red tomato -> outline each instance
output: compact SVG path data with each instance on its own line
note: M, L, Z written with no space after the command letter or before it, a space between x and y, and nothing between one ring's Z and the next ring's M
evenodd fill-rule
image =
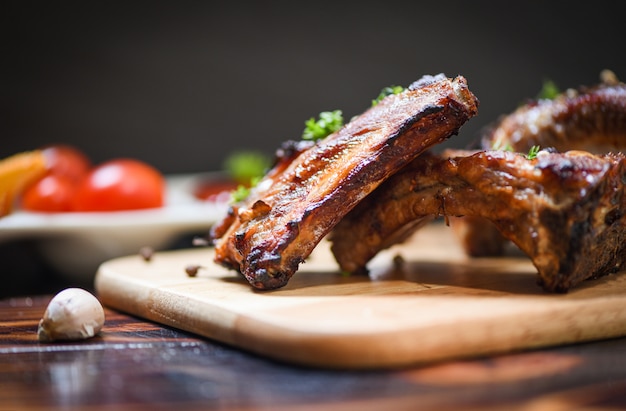
M164 203L165 193L165 181L161 173L150 165L135 159L115 159L106 162L92 169L79 185L75 196L74 211L109 211L130 210L161 207Z
M29 211L50 212L64 212L71 211L73 206L73 199L76 188L76 184L65 176L51 174L46 176L27 188L22 195L21 204L22 208Z
M88 157L81 151L73 146L62 144L45 145L42 149L46 159L49 173L66 177L73 181L77 182L85 176L91 168L92 164Z

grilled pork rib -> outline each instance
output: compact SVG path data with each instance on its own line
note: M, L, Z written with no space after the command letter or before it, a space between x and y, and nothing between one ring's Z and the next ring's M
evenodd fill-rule
M544 99L531 101L507 115L485 132L482 138L481 145L484 150L509 148L513 151L525 153L535 145L545 148L550 147L562 152L569 150L582 150L597 154L626 150L626 84L613 80L591 87L582 87L577 90L571 89L550 100Z
M441 75L423 77L400 94L388 96L333 134L304 149L294 149L279 157L277 165L260 181L244 202L233 206L228 215L210 234L215 245L215 261L244 275L253 287L259 289L274 289L284 286L322 238L358 203L381 183L430 147L456 134L461 126L477 113L478 101L469 90L465 79L460 76L453 80Z
M507 149L517 152L526 153L534 146L545 148L553 148L561 152L572 150L583 150L597 154L613 152L626 152L626 84L619 82L612 72L605 70L601 75L601 83L594 86L568 90L551 100L545 99L531 101L503 117L483 134L481 145L482 149L489 150L494 148ZM468 217L460 218L450 217L450 224L466 253L471 256L491 256L503 254L505 241L492 224L481 217Z
M543 151L532 161L523 155L502 151L481 151L474 153L452 153L453 157L425 153L383 184L349 213L334 229L329 237L332 243L331 248L341 268L351 272L362 270L374 255L433 216L477 216L493 222L503 236L512 241L529 256L538 271L539 282L547 291L564 292L588 278L601 276L624 267L626 259L626 198L623 186L626 179L626 157L622 154L595 155L580 151L561 153Z

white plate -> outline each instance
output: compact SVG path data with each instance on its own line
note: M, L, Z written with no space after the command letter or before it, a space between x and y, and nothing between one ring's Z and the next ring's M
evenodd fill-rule
M43 257L61 274L79 282L91 281L101 263L112 258L139 253L140 249L146 245L156 250L161 250L171 246L178 239L186 235L201 234L207 233L211 226L225 215L228 206L226 202L211 202L198 200L193 195L193 189L198 182L220 177L219 173L200 174L166 176L167 186L165 206L157 209L111 212L57 213L40 213L17 211L0 219L0 244L20 239L35 239Z

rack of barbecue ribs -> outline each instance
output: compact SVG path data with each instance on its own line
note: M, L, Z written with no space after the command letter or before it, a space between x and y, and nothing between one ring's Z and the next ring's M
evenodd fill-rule
M486 129L482 136L481 149L486 150L497 148L526 153L534 146L549 147L562 152L575 149L600 154L626 150L626 84L619 82L611 71L604 71L601 75L602 83L592 86L582 86L577 89L569 89L552 99L537 99L529 101L511 113L502 117Z
M336 226L330 236L334 256L344 271L364 273L368 261L379 251L403 240L436 216L443 216L456 232L466 252L472 256L501 255L506 240L510 240L531 259L538 271L538 281L547 291L564 292L588 278L599 277L625 268L626 252L626 214L624 150L626 146L626 86L606 71L602 83L596 86L568 90L552 100L531 101L501 119L483 135L481 151L444 150L440 155L426 153L383 184ZM526 155L533 146L546 147L531 159Z
M321 239L327 237L341 272L367 273L367 263L380 251L404 240L429 221L442 216L454 229L469 255L497 255L504 240L509 240L528 256L537 270L539 284L548 292L565 292L583 281L626 268L626 198L624 188L626 173L624 149L626 142L626 85L607 75L600 85L569 90L552 100L531 101L495 124L485 132L480 148L472 150L444 150L437 154L431 148L459 131L460 127L477 113L478 102L462 77L451 79L441 76L423 78L397 96L389 96L325 140L284 143L273 167L245 201L233 205L222 222L212 228L216 262L239 272L257 289L272 289L284 286ZM537 145L541 150L526 154Z
M387 96L329 136L313 143L307 141L288 143L279 151L275 165L252 190L245 200L231 206L227 216L212 228L210 235L215 246L215 262L241 273L254 288L266 290L284 286L316 246L348 212L384 181L408 164L429 148L457 134L460 127L478 113L478 98L470 91L464 77L449 78L443 75L423 77L400 93Z
M539 283L548 291L564 292L587 278L601 276L622 269L626 260L626 200L623 187L626 176L626 157L621 153L597 155L584 151L552 152L548 150L540 151L533 160L522 154L500 150L471 152L446 150L440 155L425 153L385 182L344 217L331 233L331 249L342 270L350 272L364 272L368 261L381 250L401 241L434 216L473 216L489 220L506 239L510 240L531 259L538 272Z
M597 154L626 152L626 87L610 70L603 70L600 84L569 89L552 99L534 99L520 106L511 113L503 116L487 128L482 136L480 148L487 151L494 148L526 153L534 146L553 149L562 152L570 150L582 150ZM467 216L460 218L450 216L449 222L465 252L470 256L481 257L503 255L507 242L491 222L478 216Z

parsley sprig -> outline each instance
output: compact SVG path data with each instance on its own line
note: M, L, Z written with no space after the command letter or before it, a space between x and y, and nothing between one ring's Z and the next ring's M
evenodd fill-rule
M233 153L227 157L224 163L224 167L227 172L238 184L237 188L231 193L231 202L235 203L243 200L248 197L251 187L255 187L268 169L270 165L270 158L263 153L256 151L239 151Z
M264 175L270 165L270 158L264 154L258 151L237 151L228 156L224 162L224 167L227 172L237 183L245 185L250 185L253 179Z
M550 80L544 80L542 87L540 91L537 96L537 99L543 99L552 100L556 98L561 92L556 83Z
M532 160L536 158L538 154L541 150L539 145L535 145L531 147L529 151L526 155L525 157L529 160Z
M372 101L372 106L376 106L381 100L390 95L395 94L399 94L405 90L405 88L401 86L390 86L388 87L384 87L381 91L379 95L373 100Z
M231 202L236 203L245 200L250 194L250 190L258 184L262 177L256 177L251 180L250 185L239 184L236 189L231 192Z
M505 151L512 152L513 150L512 146L509 143L503 144L501 140L498 140L492 144L492 150L501 151Z
M317 120L313 117L306 121L302 137L305 140L311 140L316 141L324 138L340 129L344 123L343 114L341 110L335 110L333 111L329 111L321 112Z
M256 152L238 152L228 157L225 163L225 168L229 173L239 184L237 188L231 193L231 202L237 202L245 200L250 195L250 188L254 187L260 180L266 171L269 165L269 161L263 154ZM332 111L324 111L319 114L318 118L312 117L305 121L305 127L302 134L302 139L315 141L323 139L340 129L344 125L343 110L334 110ZM397 94L402 92L406 89L401 86L390 86L382 89L378 96L372 102L372 106L376 105L388 95Z
M523 154L526 159L531 160L536 158L541 149L539 145L533 145L526 154ZM492 146L492 150L496 150L503 151L512 152L514 151L511 145L507 144L503 145L501 141L496 141Z

